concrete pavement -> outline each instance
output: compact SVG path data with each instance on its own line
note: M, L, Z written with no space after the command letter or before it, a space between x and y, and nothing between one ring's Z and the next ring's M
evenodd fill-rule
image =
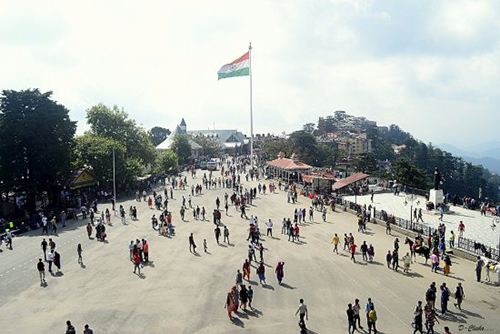
M237 314L234 322L229 321L224 306L226 294L235 282L236 269L240 269L247 255L247 220L241 219L232 206L228 216L223 214L222 221L230 230L231 245L216 245L213 231L214 225L210 222L194 221L190 211L186 212L187 222L181 222L179 212L182 195L188 196L186 191L176 191L169 207L173 212L176 234L173 238L161 237L151 228L150 217L157 210L149 210L144 202L126 201L123 206L137 205L140 220L122 226L119 219L114 219L114 227L108 229L109 243L87 241L84 226L60 234L56 241L62 257L63 277L47 277L48 287L40 287L35 264L24 263L40 256L41 236L21 236L15 240L14 251L1 253L1 273L18 264L26 268L15 273L9 283L1 284L0 327L3 333L64 333L66 320L70 319L81 334L84 323L89 323L96 333L233 333L237 332L260 333L298 333L298 317L294 317L300 298L304 298L310 312L307 324L312 333L347 333L346 307L359 297L363 308L369 296L374 301L378 314L377 328L383 333L411 333L412 311L418 300L425 300L425 291L431 282L446 282L452 292L458 282L462 282L466 295L462 312L456 312L451 302L449 306L453 313L441 322L458 333L458 326L480 325L495 332L500 326L497 315L500 302L498 287L477 283L474 279L474 263L454 257L450 277L432 273L421 257L411 268L411 275L386 269L384 256L392 247L394 237L385 234L383 227L370 224L367 234L358 234L355 216L342 212L328 213L327 222L322 222L320 213L316 211L316 222L300 226L302 243L288 242L286 236L280 234L282 218L293 216L294 207L309 207L309 200L301 197L297 205L287 204L285 192L258 196L246 214L258 216L261 229L265 230L263 223L270 217L274 223L274 238L264 238L267 286L260 287L253 267L250 282L254 290L253 312ZM357 263L352 263L345 251L334 255L330 242L334 232L340 235L353 232L358 247L364 239L375 246L375 263L364 264L359 253ZM132 274L133 266L129 260L128 243L137 238L146 238L150 244L150 264L142 269L143 277ZM193 205L206 206L209 220L218 195L222 202L224 192L230 193L229 189L203 190L203 196L193 197ZM278 261L285 261L285 285L279 286L273 271ZM193 232L200 256L190 254L188 246L188 235ZM85 268L77 264L76 244L82 242ZM203 238L208 240L209 254L203 253ZM401 256L408 249L401 243ZM442 333L443 325L437 325L438 333ZM202 174L198 171L198 183Z

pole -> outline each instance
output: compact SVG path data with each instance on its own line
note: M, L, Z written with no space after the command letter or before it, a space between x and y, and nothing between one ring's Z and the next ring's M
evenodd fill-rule
M113 199L114 203L113 208L115 215L116 215L116 178L115 158L115 149L114 146L112 151L113 159Z
M252 50L251 41L249 44L249 69L250 89L250 128L251 132L250 145L250 157L251 165L252 171L254 166L253 157L253 120L252 99L252 73L251 58Z

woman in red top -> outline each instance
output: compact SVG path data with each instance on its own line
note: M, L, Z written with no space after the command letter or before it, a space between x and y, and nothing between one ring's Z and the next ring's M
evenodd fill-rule
M141 259L138 251L137 246L134 246L133 254L134 272L133 272L135 275L136 271L137 269L138 271L138 275L141 275L140 270Z
M243 278L245 278L246 277L248 281L250 278L250 262L246 259L243 265Z
M299 227L297 223L296 222L294 229L294 233L297 240L298 242L299 240Z

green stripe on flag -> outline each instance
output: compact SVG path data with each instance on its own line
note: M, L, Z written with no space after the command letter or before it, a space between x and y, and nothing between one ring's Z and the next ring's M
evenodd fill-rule
M247 67L236 71L225 73L218 72L218 80L225 78L228 78L238 76L248 76L249 74L249 68Z

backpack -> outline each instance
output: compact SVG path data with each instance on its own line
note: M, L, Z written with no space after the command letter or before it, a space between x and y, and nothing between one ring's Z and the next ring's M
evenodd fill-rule
M75 328L71 325L69 325L66 331L66 334L76 334L76 332Z

